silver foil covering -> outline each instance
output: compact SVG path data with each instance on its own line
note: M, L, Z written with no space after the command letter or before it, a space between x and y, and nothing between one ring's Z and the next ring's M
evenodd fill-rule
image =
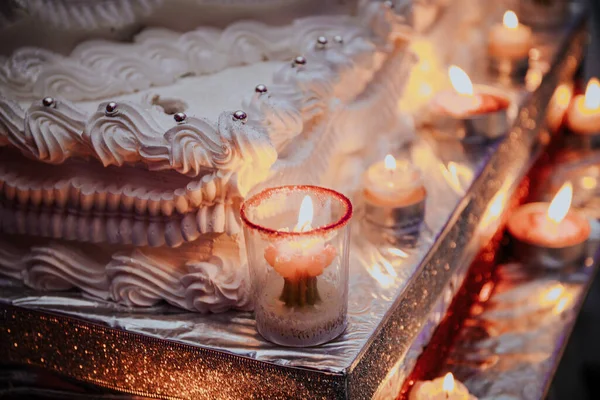
M587 257L580 263L571 265L569 269L554 272L534 270L527 266L516 263L505 264L498 267L498 281L492 293L485 287L479 295L483 303L474 307L472 315L467 319L456 346L450 355L444 372L450 371L469 388L470 392L480 399L496 399L500 397L510 399L534 400L545 398L563 351L596 272L596 266L600 258L600 224L593 220L591 240L587 247Z

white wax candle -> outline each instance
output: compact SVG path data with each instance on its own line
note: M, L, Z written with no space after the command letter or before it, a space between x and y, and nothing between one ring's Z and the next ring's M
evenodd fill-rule
M411 391L409 396L409 400L476 400L476 398L470 394L465 385L460 382L455 380L450 372L443 377L439 377L431 381L422 381L416 382Z
M580 134L587 134L600 133L600 81L593 77L588 83L585 95L579 95L575 97L567 113L567 124L571 131Z
M532 32L530 28L519 23L516 14L512 11L508 11L504 14L503 23L494 25L489 33L489 54L498 58L513 60L527 58L532 45Z
M410 205L422 200L425 195L425 190L423 187L420 173L406 161L398 162L390 154L382 161L374 164L370 167L365 175L364 184L364 192L366 200L373 204L385 207L400 207Z
M474 114L480 109L483 103L482 97L478 94L460 94L455 91L447 90L438 93L434 99L434 103L437 108L445 113L459 118Z
M590 233L590 225L584 217L569 209L572 199L572 185L568 181L557 193L551 203L529 203L518 208L509 219L507 227L512 235L522 241L540 246L551 248L561 248L581 243L587 239Z

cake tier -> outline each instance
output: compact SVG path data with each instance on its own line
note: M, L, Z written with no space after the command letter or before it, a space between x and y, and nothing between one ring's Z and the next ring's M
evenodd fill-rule
M68 58L42 49L19 49L0 68L0 89L11 98L0 98L0 169L2 233L27 235L45 243L62 243L51 251L55 258L70 258L76 242L97 243L112 256L111 246L142 246L164 251L163 262L144 264L148 272L162 277L165 270L179 270L180 260L168 247L192 246L199 242L213 243L221 233L234 242L239 242L239 205L246 195L263 187L285 184L320 184L351 192L374 151L389 142L389 134L398 130L397 106L411 62L405 50L405 42L394 35L401 31L401 16L381 2L363 2L356 16L309 17L278 28L254 22L238 22L221 31L205 27L183 34L157 29L144 30L130 45L96 41L80 44ZM179 307L195 310L181 294L180 286L168 286L162 298ZM112 280L107 262L91 260L100 268L94 272L80 270L80 274ZM211 311L237 307L225 298L215 298ZM131 302L111 289L109 299L127 304L148 305L145 301ZM0 271L27 270L25 264L12 262L1 267ZM216 245L210 256L229 258L228 250ZM43 288L24 274L19 275L30 287ZM35 275L55 279L49 269L40 269ZM377 146L369 146L373 132L378 132ZM71 284L89 293L85 285ZM215 274L228 273L214 267Z
M251 309L247 272L247 268L241 263L237 244L224 235L199 240L175 250L166 249L135 248L127 246L102 246L44 239L28 240L26 246L20 236L0 236L0 273L21 280L29 287L39 290L49 291L80 290L87 295L128 306L149 307L163 301L180 308L202 313L223 311L233 308L241 310Z

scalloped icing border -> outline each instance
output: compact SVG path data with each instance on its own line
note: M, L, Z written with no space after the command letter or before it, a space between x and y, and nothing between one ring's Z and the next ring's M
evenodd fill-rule
M17 98L51 94L50 86L55 85L72 100L85 98L90 93L104 97L111 94L137 90L157 84L166 84L189 72L198 73L197 64L210 70L257 61L263 58L288 58L289 40L298 42L290 48L308 50L308 63L295 61L291 66L284 66L275 77L275 87L265 97L262 92L248 103L255 113L249 124L229 114L229 120L243 125L237 138L251 136L254 140L244 146L230 141L237 137L221 129L222 114L219 120L218 139L212 138L213 143L249 151L239 157L246 162L245 156L254 156L252 166L243 161L247 171L237 183L245 186L240 190L244 195L256 182L250 178L259 174L263 180L282 147L302 132L305 124L328 111L334 98L353 99L368 82L373 73L371 64L375 49L371 30L364 28L377 24L378 30L387 27L379 42L385 43L401 19L382 3L364 2L359 17L312 17L299 20L287 27L271 27L253 22L237 22L221 32L206 28L180 35L162 30L148 30L137 36L137 42L131 45L109 45L99 41L82 43L68 59L41 49L22 48L5 61L0 73L0 86ZM86 122L83 113L67 101L48 97L24 112L16 102L0 98L0 145L9 144L18 148L26 155L45 162L58 163L72 156L94 156L105 165L141 162L151 169L176 168L198 164L194 151L181 152L174 157L171 145L161 138L161 129L150 112L129 103L118 105L108 102L100 105L97 112ZM205 57L217 63L219 48L227 49L221 66L190 59L190 54ZM334 34L332 47L308 39L324 33ZM210 125L209 121L197 120L183 123L198 132ZM103 123L111 128L117 124L120 139L115 140L103 130ZM211 143L205 137L186 142L196 149ZM128 71L123 79L103 75L103 69L109 69L118 77L120 71ZM133 147L110 148L119 142L133 143ZM214 46L208 53L201 50L201 45ZM347 82L362 82L351 90ZM238 47L255 45L250 52ZM260 59L244 59L248 53ZM148 135L141 131L140 126L154 134ZM189 47L203 43L194 51ZM189 173L190 169L184 167L180 172ZM230 58L241 54L242 59ZM280 148L275 149L269 140Z
M171 249L131 249L125 248L109 250L95 246L82 248L80 244L51 240L29 246L22 246L9 239L0 236L0 273L22 281L26 286L43 291L60 291L75 288L100 299L109 300L125 306L151 307L163 301L180 308L201 313L219 313L230 309L251 310L249 283L246 267L240 263L238 246L230 240L222 237L215 237L185 246L175 251Z

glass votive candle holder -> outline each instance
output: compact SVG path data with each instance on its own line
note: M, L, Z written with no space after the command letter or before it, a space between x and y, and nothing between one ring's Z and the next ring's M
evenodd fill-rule
M329 189L313 186L284 186L265 190L244 201L241 210L251 280L257 330L265 339L283 346L301 347L318 345L329 341L340 335L346 329L347 321L350 220L353 214L352 203L344 195Z

